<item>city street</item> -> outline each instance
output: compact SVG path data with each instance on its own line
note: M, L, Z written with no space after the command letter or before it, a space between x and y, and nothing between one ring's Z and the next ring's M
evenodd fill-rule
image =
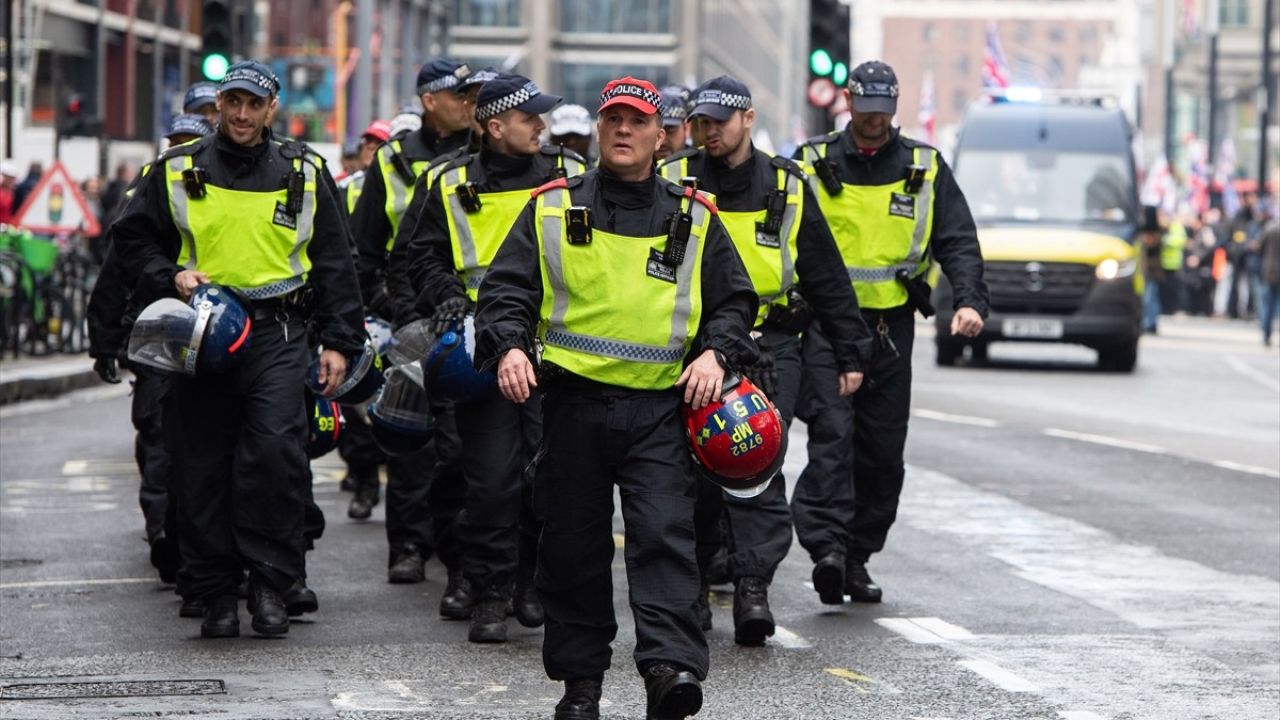
M1144 338L1135 374L1099 373L1091 350L1055 345L995 345L986 366L939 368L933 364L932 324L919 324L907 486L888 547L868 568L885 592L883 605L822 606L808 583L812 563L796 542L770 590L779 633L762 649L734 645L729 587L713 598L712 666L700 719L731 720L797 718L1149 720L1276 718L1280 702L1280 352L1262 346L1255 324L1180 317L1162 320L1160 336ZM126 386L104 387L0 409L0 718L548 718L561 691L541 670L541 632L511 624L511 642L483 647L466 642L467 623L438 619L445 570L433 559L423 585L388 585L382 506L367 523L349 521L336 452L316 463L316 494L329 526L308 561L309 583L320 594L321 612L294 623L285 640L253 637L245 611L239 640L201 641L198 621L178 618L178 598L154 578L143 537ZM630 658L634 637L620 552L614 562L619 634L604 693L606 718L644 718L644 691ZM805 428L793 427L786 474L793 481L805 464Z

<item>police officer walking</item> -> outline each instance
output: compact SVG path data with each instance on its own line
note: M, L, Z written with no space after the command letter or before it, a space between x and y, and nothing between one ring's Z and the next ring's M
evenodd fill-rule
M480 152L455 159L439 170L409 242L410 272L422 315L431 314L437 335L460 327L464 317L472 312L487 267L529 199L529 191L556 177L580 175L585 169L584 158L560 146L539 146L545 124L541 117L562 99L545 93L526 77L502 74L485 83L477 96L476 117L483 132ZM466 483L466 505L457 527L464 576L479 597L468 637L473 642L502 642L506 640L506 605L514 599L513 608L518 620L527 627L542 625L542 611L532 584L538 528L527 511L523 531L532 538L517 578L522 510L529 503L522 472L533 456L541 435L540 403L515 404L495 393L455 405Z
M359 352L364 341L356 279L335 186L321 158L300 142L274 140L268 126L280 85L268 67L256 61L242 61L230 67L218 91L219 127L215 135L166 151L112 229L122 268L143 298L189 297L210 282L229 288L251 305L251 334L246 332L238 366L224 374L173 375L166 418L174 487L179 501L183 583L208 603L202 630L203 637L235 637L239 632L237 588L246 569L249 573L249 604L255 631L269 636L287 633L290 621L281 595L298 586L304 576L304 501L311 478L306 453L307 431L303 383L310 358L305 321L311 315L324 348L320 357L321 381L331 393L345 377L347 355Z
M733 77L721 76L708 81L694 91L690 119L705 140L704 148L678 152L659 167L659 172L674 183L695 176L699 187L715 195L720 216L751 277L760 303L753 330L761 353L761 361L744 372L778 407L786 424L791 424L801 376L801 333L814 315L836 349L839 383L824 389L831 398L856 392L862 381L863 354L870 351L870 333L862 319L839 253L826 222L798 164L755 149L750 135L755 116L750 89ZM762 495L751 499L724 496L733 546L728 565L736 586L733 610L736 643L760 645L776 630L766 594L774 573L792 545L791 512L785 496L785 478L779 473Z
M620 486L625 530L625 555L636 634L635 662L645 681L649 718L685 718L699 711L710 659L694 608L699 581L694 552L694 474L680 412L681 400L700 407L719 399L727 367L749 366L757 357L749 332L757 305L750 281L707 196L661 180L654 172L654 153L662 138L660 94L651 83L626 76L605 85L598 114L600 167L575 178L557 180L539 189L512 229L481 284L477 320L477 367L497 367L499 388L511 402L526 403L534 391L544 392L544 443L535 477L535 499L545 521L540 547L537 584L547 615L542 659L549 677L567 684L554 716L559 720L598 718L601 684L617 629L612 600L613 485Z
M809 425L809 462L793 493L792 506L798 538L815 562L812 580L823 604L841 604L845 594L860 602L880 602L882 592L865 569L870 555L881 550L896 513L904 476L904 451L910 410L911 366L915 310L930 315L929 288L923 277L935 259L954 288L956 309L950 333L973 338L981 331L989 304L981 254L971 213L949 167L935 148L903 136L891 124L900 90L893 68L874 60L857 66L850 75L844 94L853 114L846 130L811 139L798 151L839 250L866 322L873 328L873 346L864 387L849 399L832 395L836 373L845 369L828 329L815 324L804 338L804 374L797 414Z

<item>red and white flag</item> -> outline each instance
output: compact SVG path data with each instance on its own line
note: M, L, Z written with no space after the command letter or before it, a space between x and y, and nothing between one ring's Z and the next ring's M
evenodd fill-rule
M926 69L922 78L918 114L918 123L924 134L925 141L932 145L936 143L936 122L934 80L932 69Z
M986 40L982 73L983 85L984 89L995 88L1003 89L1009 87L1009 70L1001 49L995 22L988 22L986 29Z

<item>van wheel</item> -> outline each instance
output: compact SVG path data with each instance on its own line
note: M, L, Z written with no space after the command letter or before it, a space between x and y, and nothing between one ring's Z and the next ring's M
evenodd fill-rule
M1098 350L1098 365L1100 369L1113 372L1133 372L1137 363L1138 346L1137 339L1124 345L1104 347Z
M954 366L963 352L964 344L937 340L936 343L936 364L939 366Z

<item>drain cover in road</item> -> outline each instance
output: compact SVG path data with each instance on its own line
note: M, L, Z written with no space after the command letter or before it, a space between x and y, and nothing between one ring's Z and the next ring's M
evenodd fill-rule
M110 698L223 694L227 691L223 680L145 680L141 681L70 682L31 683L0 686L0 700L41 700L87 698Z

